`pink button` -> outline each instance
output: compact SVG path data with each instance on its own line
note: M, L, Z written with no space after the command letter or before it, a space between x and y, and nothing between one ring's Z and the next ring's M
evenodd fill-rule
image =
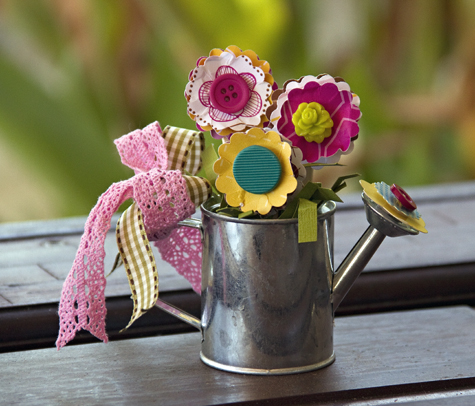
M241 76L229 73L231 74L224 74L219 76L214 80L210 90L210 95L212 106L225 113L237 113L245 107L250 97L250 90L245 80Z
M390 188L391 191L396 197L403 207L409 211L414 211L417 207L413 200L412 199L403 188L395 184L393 184Z

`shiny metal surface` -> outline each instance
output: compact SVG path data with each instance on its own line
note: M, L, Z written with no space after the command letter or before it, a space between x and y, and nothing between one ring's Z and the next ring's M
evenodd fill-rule
M365 206L365 210L367 219L370 225L363 235L340 265L335 274L333 280L333 292L332 296L333 304L333 310L335 311L355 281L376 251L379 247L386 236L395 237L409 235L417 235L419 232L410 226L402 222L393 216L381 206L376 203L363 192L362 197Z
M200 229L198 230L202 231L202 225L201 220L194 218L189 218L178 222L178 225L193 228Z
M172 305L171 304L160 299L157 299L155 306L174 316L191 325L201 331L201 321L197 318L182 310Z
M240 219L224 216L213 212L220 204L209 199L201 208L202 220L188 219L179 224L201 229L203 246L202 279L201 359L210 366L227 371L248 374L287 374L307 371L324 367L333 362L333 313L387 235L391 237L419 234L416 230L397 219L363 193L367 218L370 225L335 273L333 259L333 216L336 203L329 201L318 210L318 238L316 242L298 244L298 219L266 220ZM156 305L199 329L199 320L160 300Z
M355 281L376 251L386 236L372 226L369 226L363 235L340 265L334 276L333 283L333 293L332 297L333 303L333 310L335 311Z
M323 207L318 217L318 242L298 244L298 219L282 220L254 220L230 218L212 212L212 201L202 208L203 244L202 288L202 359L210 365L235 372L269 374L271 370L281 374L320 368L332 362L333 352L333 313L330 299L331 283L328 272L333 268L333 215L336 205L331 201Z
M206 364L214 368L229 372L239 373L243 374L260 375L283 375L307 372L323 368L331 364L335 361L335 354L333 354L327 359L323 361L316 364L307 365L302 367L296 367L276 369L245 368L241 367L236 367L228 365L221 364L206 358L201 351L200 356L201 360Z
M370 224L386 236L393 237L408 235L416 235L420 233L417 230L410 226L402 222L393 216L381 206L368 197L364 192L362 198L365 205L365 210L367 219Z

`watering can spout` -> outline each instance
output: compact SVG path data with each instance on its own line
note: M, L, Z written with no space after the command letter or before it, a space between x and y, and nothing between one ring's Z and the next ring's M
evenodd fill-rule
M370 225L336 271L333 278L333 289L332 298L334 311L338 307L361 272L384 240L386 236L393 237L408 235L416 235L420 232L407 224L402 222L393 216L381 206L375 202L364 193L362 195L365 206L366 216Z

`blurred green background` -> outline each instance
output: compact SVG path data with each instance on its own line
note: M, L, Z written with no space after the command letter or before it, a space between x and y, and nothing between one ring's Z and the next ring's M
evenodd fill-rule
M85 215L111 183L131 177L132 171L122 165L112 140L156 120L162 123L194 129L194 123L188 118L183 94L189 72L197 59L213 48L223 48L232 44L256 51L260 58L269 61L275 78L280 85L287 79L324 72L343 77L361 98L361 130L354 152L344 160L348 167L339 169L343 174L358 171L370 182L381 180L406 186L475 179L475 1L468 0L83 0L0 0L0 222ZM336 176L332 167L321 170L322 180Z

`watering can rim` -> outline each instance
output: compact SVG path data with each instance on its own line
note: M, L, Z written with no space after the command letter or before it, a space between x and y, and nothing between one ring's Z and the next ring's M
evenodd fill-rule
M219 200L211 198L201 205L200 209L202 213L206 213L209 217L223 221L234 222L242 224L267 225L285 224L298 223L298 218L282 219L252 219L231 217L219 214L212 210L220 204ZM336 210L336 203L332 201L326 201L318 210L318 220L324 220L333 215Z

